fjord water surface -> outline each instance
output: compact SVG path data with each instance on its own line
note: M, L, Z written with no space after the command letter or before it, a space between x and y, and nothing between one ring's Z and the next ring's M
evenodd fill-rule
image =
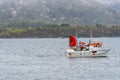
M60 39L62 38L40 38L36 39L30 38L28 39L0 39L0 80L119 80L120 78L120 38L96 38L94 39L102 41L105 48L110 48L111 50L107 55L107 57L93 58L70 58L66 57L65 53L65 49L68 45L68 39L66 38ZM88 42L89 40L89 38L80 38L77 40Z

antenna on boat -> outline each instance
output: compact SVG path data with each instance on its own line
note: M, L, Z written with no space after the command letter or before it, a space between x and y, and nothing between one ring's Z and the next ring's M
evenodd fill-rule
M77 29L77 25L76 27L76 46L78 46L78 36Z
M93 36L93 34L91 26L90 27L90 38L94 37Z
M77 38L77 34L78 36L77 31L77 26L76 29L76 40Z

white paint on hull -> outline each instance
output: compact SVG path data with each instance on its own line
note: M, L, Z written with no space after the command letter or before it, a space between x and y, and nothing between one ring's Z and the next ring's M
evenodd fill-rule
M108 56L106 54L111 50L109 49L101 49L94 51L75 51L72 49L67 49L66 51L66 55L69 57L103 57Z

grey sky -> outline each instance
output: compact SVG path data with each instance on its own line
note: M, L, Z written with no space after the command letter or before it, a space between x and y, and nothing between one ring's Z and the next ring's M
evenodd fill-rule
M101 3L110 5L109 4L113 4L113 3L120 3L120 0L82 0L82 1L87 2L88 1L88 2L91 2L91 1L96 1ZM0 0L0 3L1 1L17 1L17 0ZM33 1L36 1L36 0L27 0L31 2ZM18 0L18 1L26 1L26 0ZM41 1L44 1L44 0L41 0ZM53 0L50 0L50 1L53 1ZM69 0L70 2L71 0ZM55 1L55 0L54 1Z
M105 4L106 4L119 3L120 3L120 0L94 0Z

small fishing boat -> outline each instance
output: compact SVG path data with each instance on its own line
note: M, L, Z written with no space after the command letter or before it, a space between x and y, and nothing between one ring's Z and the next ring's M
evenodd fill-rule
M70 35L69 38L69 46L65 51L66 55L69 57L106 57L108 52L111 50L109 49L104 49L102 46L102 42L97 41L93 41L89 40L90 41L86 44L85 42L79 42L78 44L76 37L75 37L72 35Z

